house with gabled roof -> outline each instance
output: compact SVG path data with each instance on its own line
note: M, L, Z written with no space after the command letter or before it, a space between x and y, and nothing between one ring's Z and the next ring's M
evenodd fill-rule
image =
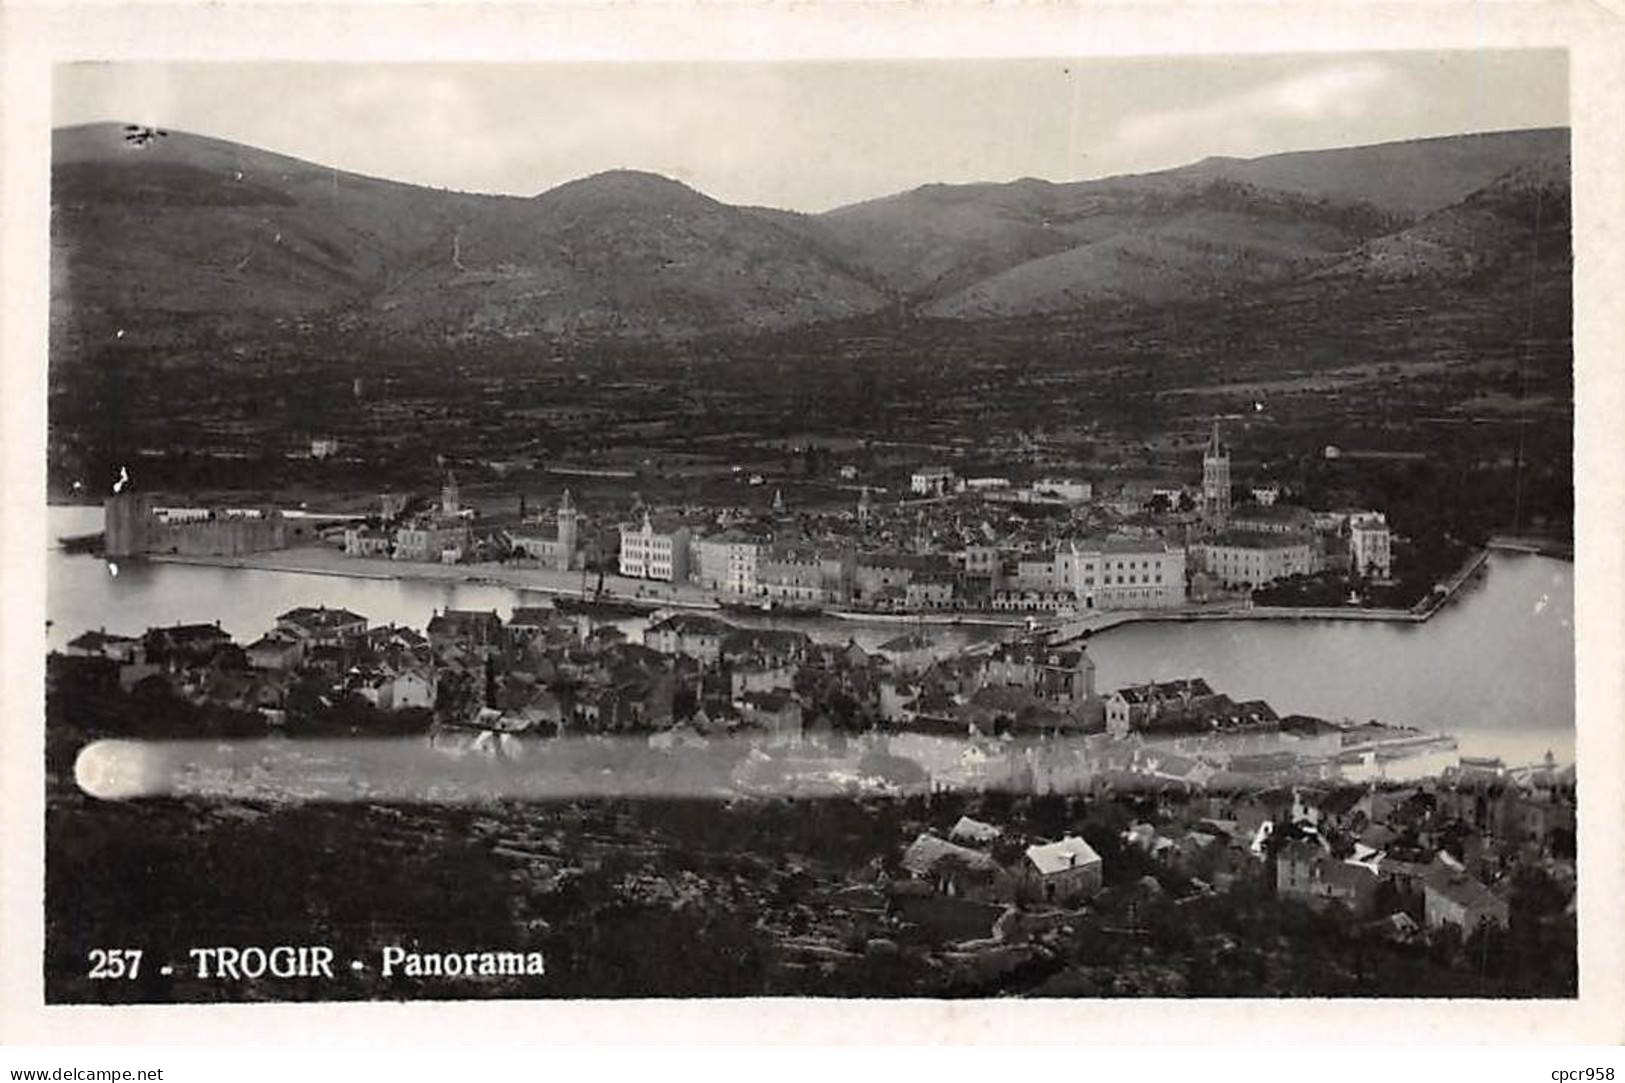
M285 612L276 619L276 630L303 639L312 645L339 646L364 634L367 629L367 618L343 608L311 607L303 606Z
M937 893L955 897L986 900L1007 896L1010 892L1010 878L994 858L986 852L952 843L929 832L923 832L907 848L901 858L901 866L913 879L930 885Z
M433 615L427 627L428 640L436 653L454 647L468 654L483 655L499 648L503 642L503 624L495 611L480 611L447 609Z
M1029 845L1024 853L1020 872L1024 893L1036 901L1064 906L1077 903L1099 891L1103 884L1103 863L1101 858L1083 838L1067 836L1055 842Z
M1382 877L1371 867L1335 858L1323 846L1311 841L1299 839L1286 843L1276 854L1276 887L1278 896L1298 899L1318 908L1340 903L1356 914L1362 914L1370 907Z
M1465 935L1472 933L1482 926L1491 925L1505 929L1509 921L1509 906L1507 900L1466 872L1448 872L1429 875L1424 888L1424 913L1426 927L1436 929L1453 924Z
M957 843L987 846L1002 836L1002 830L995 825L974 819L968 816L962 816L951 829L949 835L950 840Z
M650 626L644 633L644 642L652 648L666 654L684 654L697 659L708 666L720 662L723 640L736 630L736 626L716 618L694 613L676 613Z
M84 632L69 642L63 651L66 655L85 657L104 657L123 664L141 662L145 655L142 638L108 633L103 629Z
M284 671L296 668L302 662L308 641L300 637L273 630L244 649L249 665L256 669Z

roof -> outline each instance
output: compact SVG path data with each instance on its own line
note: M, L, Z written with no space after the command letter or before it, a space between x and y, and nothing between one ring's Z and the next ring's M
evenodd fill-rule
M916 875L930 874L945 858L954 857L970 868L991 871L996 870L997 864L992 857L984 852L957 845L925 831L907 849L900 860L903 868Z
M149 634L161 636L176 644L192 640L223 640L231 638L219 625L207 623L193 623L191 624L176 624L171 626L149 629Z
M311 607L305 606L292 609L280 615L277 620L296 624L309 629L333 628L358 622L365 623L365 617L343 608Z
M432 618L428 626L429 632L444 631L456 633L484 627L485 630L493 630L501 627L501 621L495 611L474 611L448 609Z
M1300 533L1279 533L1239 530L1228 530L1198 543L1207 548L1279 549L1298 548L1309 545L1309 537Z
M700 635L725 636L736 630L737 626L713 617L699 614L677 613L649 627L648 633L670 632L681 636Z
M1457 874L1449 877L1437 876L1429 878L1426 884L1427 890L1435 891L1461 906L1471 909L1480 910L1488 909L1505 910L1508 904L1504 899L1478 880L1466 874Z
M69 646L85 649L99 649L106 645L139 642L137 638L108 633L97 630L93 630L82 633L69 642Z
M1204 678L1187 678L1179 680L1132 685L1118 689L1114 694L1129 703L1138 705L1162 699L1182 698L1187 693L1194 698L1210 697L1215 694Z
M785 629L732 627L722 642L722 648L726 653L771 652L804 650L813 642L807 633Z
M893 638L879 645L877 650L895 652L930 649L937 645L934 639L920 632L908 632Z
M1051 666L1074 669L1083 663L1087 656L1083 650L1064 650L1029 641L1001 645L990 654L990 660L1028 665Z
M556 610L546 607L515 607L508 623L510 627L543 627L551 623L558 614Z
M1079 539L1073 546L1080 553L1096 552L1111 555L1165 555L1180 550L1155 537L1143 538L1119 535Z
M270 632L248 645L246 651L259 651L271 649L284 651L292 649L298 649L298 639Z
M1308 522L1313 520L1314 514L1308 509L1294 505L1277 503L1266 505L1249 502L1233 507L1229 518L1232 522L1253 520L1279 523Z
M990 841L1001 836L1003 832L997 826L973 819L968 816L962 816L955 824L950 832L950 837L972 839L978 841Z
M1084 839L1073 836L1068 836L1057 842L1029 846L1026 851L1026 858L1043 875L1047 876L1074 868L1101 864L1101 858Z

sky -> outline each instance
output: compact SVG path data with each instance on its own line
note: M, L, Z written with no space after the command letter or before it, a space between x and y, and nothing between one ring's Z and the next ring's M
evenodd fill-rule
M1568 124L1567 62L1563 51L1521 50L1074 59L711 63L373 64L301 63L73 63L56 68L52 120L58 126L108 120L149 124L240 142L363 174L464 191L530 195L598 171L627 167L665 174L726 202L815 212L920 186L1036 177L1059 182L1174 167L1216 154L1240 157L1472 132Z

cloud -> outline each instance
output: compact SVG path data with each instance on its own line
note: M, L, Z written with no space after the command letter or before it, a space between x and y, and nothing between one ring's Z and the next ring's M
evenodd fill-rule
M1125 168L1142 168L1151 163L1176 164L1214 153L1246 155L1268 153L1308 136L1327 145L1334 144L1340 126L1369 117L1378 109L1392 113L1409 107L1415 93L1409 79L1383 60L1365 59L1331 63L1294 73L1193 106L1134 113L1115 124L1101 156L1124 160Z

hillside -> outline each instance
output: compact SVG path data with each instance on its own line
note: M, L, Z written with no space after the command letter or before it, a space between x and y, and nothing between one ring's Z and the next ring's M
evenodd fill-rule
M1540 161L1567 160L1568 134L1565 130L1536 130L1429 139L1375 146L1273 155L1251 160L1216 158L1158 173L1065 184L1024 179L1006 184L935 185L830 211L821 218L854 262L886 277L930 316L970 317L1042 314L1105 299L1155 303L1172 296L1253 286L1319 269L1339 255L1457 203L1509 171Z
M780 329L902 311L925 318L970 319L1071 315L1101 304L1144 306L1322 282L1487 276L1522 250L1535 227L1567 244L1567 132L1559 130L1496 133L1236 160L1212 159L1158 173L1065 184L1026 179L1004 184L933 185L816 215L724 204L673 180L625 169L583 178L527 198L448 192L347 173L274 153L179 132L132 143L118 124L61 129L53 135L53 359L73 358L109 326L135 324L172 340L194 326L273 336L292 326L319 324L424 340L574 334L670 337Z
M770 327L871 312L887 303L882 294L804 236L761 215L722 204L674 182L646 174L609 173L572 182L530 199L445 192L348 174L250 148L177 132L136 146L111 124L61 130L53 136L53 276L57 340L71 343L76 326L119 318L202 316L237 322L258 318L278 324L315 316L343 316L387 331L511 335L583 329L641 334L682 334L719 327Z

